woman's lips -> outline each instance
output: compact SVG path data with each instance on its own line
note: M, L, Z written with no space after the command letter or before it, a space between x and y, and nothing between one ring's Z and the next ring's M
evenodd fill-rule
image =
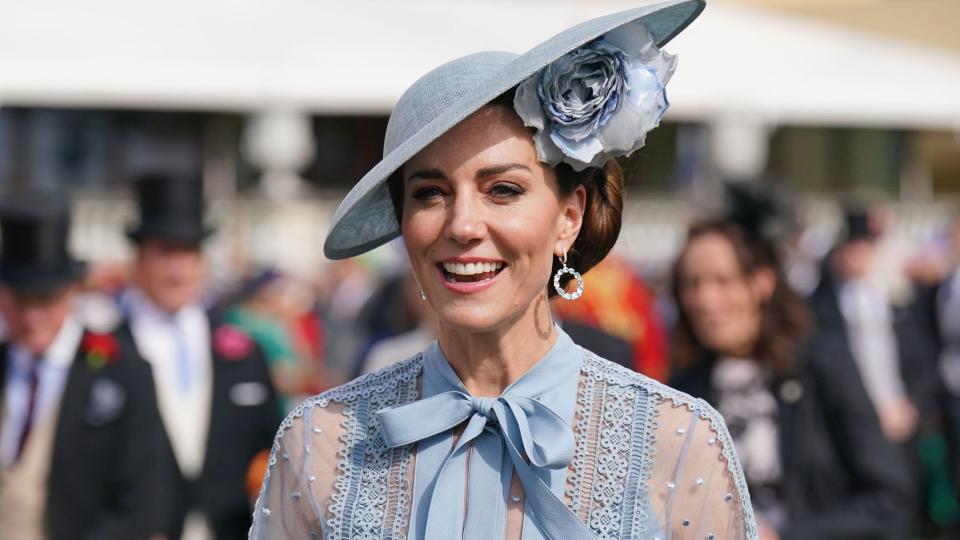
M462 262L457 261L438 263L436 267L443 283L449 289L457 293L466 294L480 291L490 286L505 267L505 263L490 261Z

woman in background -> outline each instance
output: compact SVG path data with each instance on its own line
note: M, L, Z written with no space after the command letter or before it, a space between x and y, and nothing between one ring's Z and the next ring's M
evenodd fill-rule
M722 219L693 226L674 269L673 296L680 313L675 334L673 387L705 399L719 411L728 425L744 469L762 539L796 539L901 538L912 511L910 479L902 454L884 437L861 380L842 339L810 332L811 318L804 302L789 288L774 244L761 236L762 222Z

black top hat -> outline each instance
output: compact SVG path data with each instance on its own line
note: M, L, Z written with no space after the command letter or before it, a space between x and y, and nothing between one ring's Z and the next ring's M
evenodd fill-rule
M214 231L204 224L204 205L201 179L197 177L173 176L158 174L151 174L139 178L136 183L142 222L136 227L128 230L128 236L139 244L148 238L154 238L192 245L198 245Z
M798 229L796 214L788 193L767 182L742 181L728 181L725 185L725 206L724 219L739 225L747 235L754 239L777 244L788 242Z
M30 189L5 194L0 202L0 276L0 282L13 289L41 293L57 289L82 278L86 266L71 257L67 249L67 240L69 229L69 202L63 192Z
M871 241L875 241L879 237L881 232L875 220L873 219L869 210L861 206L854 204L848 204L845 209L844 222L845 227L842 232L840 243L845 243L864 240Z

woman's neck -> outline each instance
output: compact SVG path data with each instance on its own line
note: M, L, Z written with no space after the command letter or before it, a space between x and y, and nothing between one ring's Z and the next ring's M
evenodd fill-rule
M441 349L453 369L471 395L479 397L495 397L524 374L548 352L558 338L553 324L548 302L545 294L533 302L528 310L520 318L488 331L472 332L452 329L441 321L438 328L438 339Z

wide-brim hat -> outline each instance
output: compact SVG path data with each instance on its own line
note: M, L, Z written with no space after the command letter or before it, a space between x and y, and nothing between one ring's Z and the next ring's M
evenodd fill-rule
M476 111L566 54L607 33L634 22L643 23L657 48L663 46L695 19L705 7L705 0L675 0L641 7L593 19L561 32L521 55L505 52L483 52L463 57L440 66L420 78L401 96L389 120L384 145L383 159L358 182L341 203L334 215L324 246L324 254L331 259L341 259L358 255L398 237L400 232L387 182L388 178L425 147Z
M75 259L69 252L67 245L69 229L69 202L65 194L59 191L32 189L3 194L0 204L0 277L0 283L19 292L41 294L56 290L83 279L86 272L86 264Z

